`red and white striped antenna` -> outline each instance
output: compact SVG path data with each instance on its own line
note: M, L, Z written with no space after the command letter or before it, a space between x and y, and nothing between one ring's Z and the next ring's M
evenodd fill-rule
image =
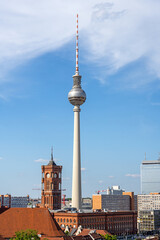
M79 75L79 71L78 58L79 49L78 44L78 13L77 15L77 19L76 32L76 70L75 75Z

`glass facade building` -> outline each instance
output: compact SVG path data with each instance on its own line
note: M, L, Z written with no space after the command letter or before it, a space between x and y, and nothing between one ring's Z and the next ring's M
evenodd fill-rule
M141 193L144 194L148 194L152 192L154 193L155 192L159 193L160 191L160 160L155 160L157 161L143 161L141 165Z

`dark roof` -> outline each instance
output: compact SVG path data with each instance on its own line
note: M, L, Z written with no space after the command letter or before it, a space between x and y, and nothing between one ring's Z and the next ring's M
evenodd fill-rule
M71 233L70 231L70 236L74 235L74 234L77 230L77 228L72 228Z
M5 239L1 237L1 236L0 234L0 240L5 240Z
M10 208L6 207L2 206L1 208L0 206L0 214L9 209Z
M61 229L55 222L48 210L49 209L41 208L34 208L36 209L28 208L11 208L1 214L0 215L0 231L1 237L6 238L10 238L14 236L16 231L24 230L29 229L37 230L38 234L42 234L42 236L55 237L59 237L64 236L64 234Z
M51 159L48 164L49 165L56 165L56 163Z
M103 237L99 234L95 233L91 233L89 235L93 238L91 239L95 238L93 239L103 239Z

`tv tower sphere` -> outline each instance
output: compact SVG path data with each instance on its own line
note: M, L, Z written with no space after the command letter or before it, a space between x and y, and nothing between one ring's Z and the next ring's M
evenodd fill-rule
M81 76L79 75L78 56L78 13L77 15L77 25L76 44L76 71L74 76L73 77L73 86L71 90L68 94L68 98L71 104L74 105L73 112L74 110L74 131L73 150L73 168L72 187L72 207L74 207L78 209L78 210L81 209L81 162L80 143L80 106L84 103L86 99L86 95L84 91L82 90L81 85Z
M84 103L86 99L86 95L84 91L83 89L82 91L81 84L81 76L79 75L74 75L73 78L73 86L69 93L68 94L68 98L71 104L75 106L79 106L83 104Z

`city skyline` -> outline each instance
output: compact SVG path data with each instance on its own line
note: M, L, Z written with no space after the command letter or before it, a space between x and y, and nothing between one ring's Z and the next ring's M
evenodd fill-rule
M63 166L62 177L62 188L68 189L65 193L67 197L71 197L72 174L73 112L67 98L68 93L72 85L72 78L75 68L75 21L76 13L79 12L79 33L80 37L79 44L79 65L82 78L82 87L87 93L87 100L83 108L83 113L81 117L82 181L82 197L90 196L100 189L107 189L108 186L119 185L127 191L133 191L140 194L140 165L147 152L147 160L157 160L159 150L160 116L159 75L159 27L157 19L159 16L158 9L160 5L159 1L140 1L136 0L132 3L122 0L117 2L109 1L100 2L96 0L82 4L81 1L59 1L59 3L50 1L35 1L34 6L31 1L25 2L14 0L9 6L0 0L0 10L3 21L0 25L1 31L1 45L0 64L1 68L0 81L0 130L1 134L0 145L0 161L1 165L0 176L0 194L27 195L36 197L41 194L31 189L40 187L41 179L41 165L49 164L50 156L50 151L52 144L55 163Z

